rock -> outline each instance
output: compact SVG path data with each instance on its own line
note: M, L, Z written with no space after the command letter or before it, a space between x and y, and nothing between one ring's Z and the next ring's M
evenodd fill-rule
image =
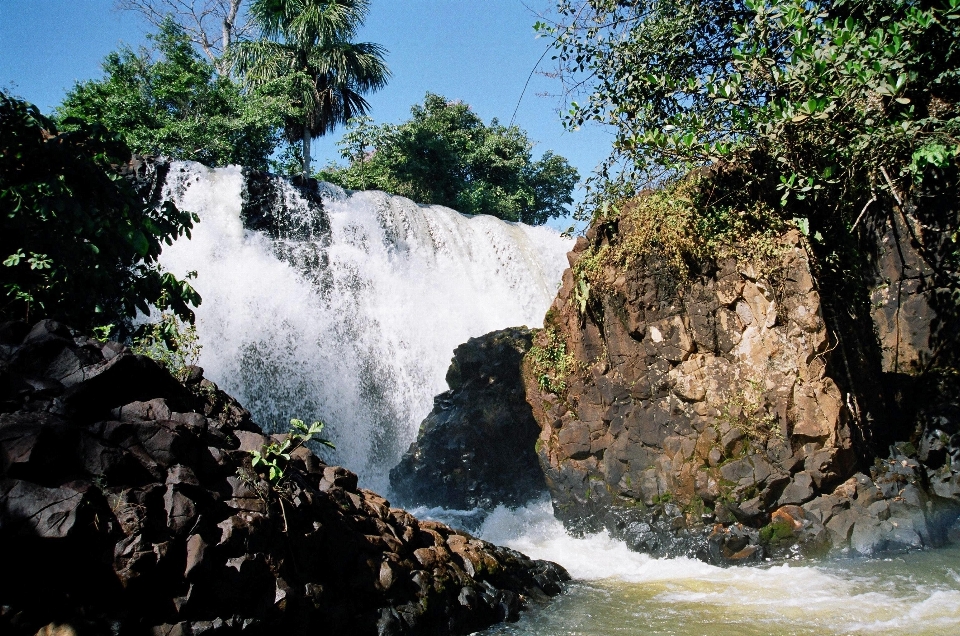
M392 488L404 503L461 509L484 508L490 510L499 505L520 506L542 495L547 490L535 451L539 429L524 394L520 371L521 360L532 344L532 333L526 327L498 331L470 340L456 349L446 378L451 390L436 397L434 409L421 425L417 439L390 474ZM580 442L589 451L591 441L588 437ZM570 427L563 434L574 432Z
M0 330L3 338L30 342L6 344L0 352L0 375L22 389L5 397L0 412L0 563L17 574L17 587L4 592L0 632L14 636L77 633L217 634L332 633L467 634L518 616L527 599L555 595L570 577L562 568L480 540L436 522L421 522L375 493L358 487L357 476L342 467L328 466L304 447L291 454L284 481L273 487L251 464L251 452L272 441L237 402L194 373L184 386L154 364L119 347L79 338L62 326L48 320L29 329L13 326ZM23 351L40 351L57 364L27 363Z
M784 490L778 502L780 506L797 505L802 504L813 498L814 494L813 480L809 473L803 472L799 472L794 477L792 481Z
M77 511L90 484L72 482L56 488L48 488L29 482L7 479L0 481L0 529L13 535L47 538L51 539L68 537L74 528L77 521Z
M801 506L800 527L788 531L786 520L767 532L766 550L775 558L850 549L870 554L942 544L960 511L960 335L960 315L953 297L955 266L943 255L954 252L944 241L960 225L955 200L929 194L940 203L880 211L865 222L862 239L867 268L862 279L839 278L811 266L813 244L791 229L778 238L777 254L761 264L739 255L689 264L686 278L654 247L632 257L629 268L607 263L601 279L594 277L585 305L574 265L605 250L630 244L634 230L630 215L588 230L573 251L558 294L533 342L537 350L560 351L566 371L546 369L528 353L523 363L526 394L541 432L536 447L557 516L574 532L608 530L633 547L658 556L684 552L721 562L730 557L722 531L704 551L691 538L713 532L707 524L771 529L776 511ZM661 522L657 506L667 500L684 510L685 523L673 531ZM866 310L849 302L855 286L873 279L873 306Z
M721 526L715 527L709 536L708 542L711 559L715 563L727 565L736 565L760 562L764 556L764 551L759 542L759 533L747 527L737 524L725 527Z
M528 355L523 366L526 395L541 431L537 448L558 516L570 527L603 525L604 508L638 500L648 506L667 496L696 520L701 514L761 527L779 505L801 504L828 490L853 473L856 457L841 390L828 368L828 336L818 291L804 243L796 231L781 236L777 280L757 273L764 269L732 258L720 264L704 264L675 289L657 285L665 265L650 253L622 272L615 287L590 291L604 311L581 315L573 298L575 282L570 270L534 344L546 348L551 333L562 337L560 344L586 372L568 379L566 392L552 392L541 387Z

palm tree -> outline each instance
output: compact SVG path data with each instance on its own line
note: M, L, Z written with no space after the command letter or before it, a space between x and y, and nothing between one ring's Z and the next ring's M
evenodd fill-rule
M284 130L290 141L302 140L303 174L308 177L311 160L310 147L313 138L324 135L353 117L366 114L370 106L362 95L384 87L391 73L384 62L385 49L378 44L353 42L356 31L367 15L370 0L254 0L249 10L262 35L259 40L238 43L235 49L238 71L251 86L280 85L295 107L296 116L290 116Z

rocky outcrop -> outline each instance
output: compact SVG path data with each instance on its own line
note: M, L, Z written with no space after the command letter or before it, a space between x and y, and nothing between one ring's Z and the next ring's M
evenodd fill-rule
M392 488L404 503L462 509L484 508L491 509L498 505L519 506L545 494L546 488L534 448L540 431L526 400L520 373L521 360L532 344L532 332L526 328L514 328L494 332L468 341L457 348L446 378L450 390L436 397L434 409L421 425L417 439L390 474Z
M956 251L955 237L960 224L960 214L948 177L929 174L925 180L926 190L912 193L912 200L875 206L873 214L866 218L861 244L870 264L870 300L882 357L882 372L896 375L918 375L937 368L956 367L960 360L960 305L956 301L960 285L960 253ZM936 191L937 182L945 189Z
M824 321L819 289L802 235L794 230L782 236L774 258L761 263L737 257L706 264L681 279L653 251L626 270L608 269L602 289L590 289L570 270L524 365L527 394L541 429L538 450L558 517L574 530L608 529L637 549L661 555L686 554L718 562L746 562L778 551L771 541L785 539L784 514L818 531L800 541L807 552L857 544L852 534L831 531L831 517L814 512L832 495L849 491L857 469L856 441L866 419L850 389L851 364L833 357L838 341ZM920 545L934 544L943 538L951 507L939 508L927 489L927 469L917 468L918 498L888 488L892 504L886 513L868 497L848 496L838 506L888 523L893 510L913 519ZM592 228L569 256L572 267L586 251L620 239L616 234ZM857 485L883 490L883 475L858 475ZM888 544L917 545L918 541L889 539Z
M0 557L5 573L0 588L0 632L30 635L65 624L79 634L306 634L319 630L342 634L452 634L473 632L499 620L515 619L528 598L556 594L567 574L559 567L477 539L438 523L420 521L357 484L356 476L343 468L330 466L304 447L293 453L282 480L272 483L251 463L252 453L272 441L251 421L248 413L192 367L184 386L149 359L133 355L120 344L86 339L54 322L46 320L30 328L16 322L0 326Z
M923 451L918 452L910 443L899 444L887 459L878 460L868 475L858 472L828 494L821 495L801 506L784 506L774 512L768 525L758 535L769 554L775 557L824 552L830 549L868 556L888 552L933 547L960 540L960 461L934 467L938 462L933 447L943 446L943 441L927 439Z

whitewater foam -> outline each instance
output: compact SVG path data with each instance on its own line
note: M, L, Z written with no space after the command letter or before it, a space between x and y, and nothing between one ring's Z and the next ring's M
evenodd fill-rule
M447 390L444 378L454 348L469 338L512 325L540 326L565 268L570 241L549 228L527 226L484 216L469 217L439 206L424 206L379 192L350 193L326 186L324 203L331 234L307 246L326 255L325 263L290 262L300 239L276 239L244 228L241 217L244 176L240 167L210 169L195 163L173 163L166 185L166 196L201 217L190 240L182 239L164 250L160 265L178 275L198 271L194 285L204 299L197 313L197 328L202 348L200 363L209 377L242 402L265 428L283 429L290 417L323 419L338 451L326 457L357 472L365 486L382 491L388 489L387 473L416 435L420 422L429 413L434 395ZM310 208L295 188L278 180L284 213L300 224Z
M960 549L908 555L883 562L861 560L838 563L792 562L769 566L721 568L688 558L656 559L630 550L604 532L579 538L568 535L553 514L548 500L515 510L499 507L487 517L477 534L487 540L512 547L534 558L552 560L564 566L579 583L565 598L551 604L549 613L526 615L516 627L491 629L490 634L670 634L675 635L770 634L960 634L960 590L956 590L956 565L960 563Z

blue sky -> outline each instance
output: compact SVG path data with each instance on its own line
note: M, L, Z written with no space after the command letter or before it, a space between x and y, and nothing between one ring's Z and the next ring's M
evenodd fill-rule
M564 131L557 111L566 105L560 98L537 96L544 93L557 94L559 83L535 73L521 101L522 88L548 45L545 39L537 39L531 25L538 19L521 0L373 0L371 11L359 39L380 43L389 50L387 61L394 75L387 88L369 97L374 119L378 122L399 122L409 117L409 109L429 91L466 102L486 121L496 117L507 124L520 100L515 122L536 142L535 155L549 149L565 157L585 176L609 153L610 135L599 127L572 132ZM50 112L76 82L101 77L100 61L123 42L135 46L144 43L149 27L137 14L113 10L114 0L0 0L0 86L8 90L13 82L15 93L36 104L44 112ZM338 131L314 143L315 167L337 158L336 142L342 131ZM525 0L529 7L540 10L550 8L551 0ZM549 54L541 67L549 71Z

